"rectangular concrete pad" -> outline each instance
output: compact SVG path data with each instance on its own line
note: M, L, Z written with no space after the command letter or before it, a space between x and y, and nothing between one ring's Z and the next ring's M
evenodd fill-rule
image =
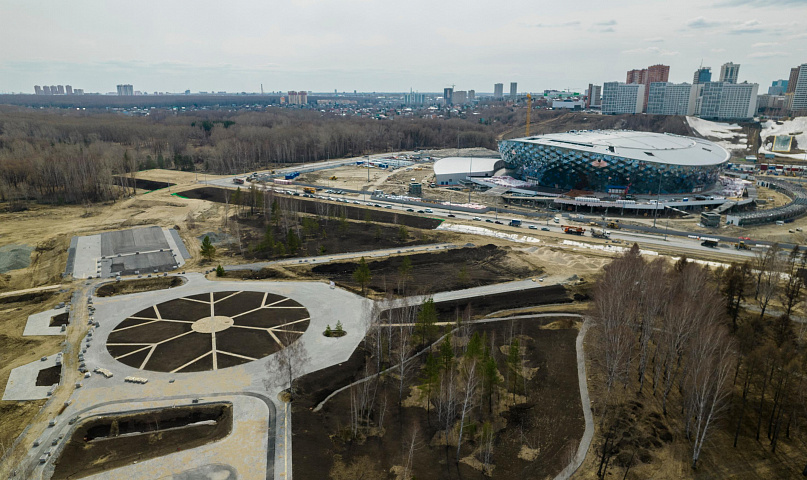
M65 312L65 308L55 309L42 312L29 316L22 336L65 335L61 330L61 327L54 327L48 326L52 317Z
M174 244L170 247L174 250L174 245L181 255L183 259L188 259L192 258L180 236L177 230L173 229L169 229L170 237L167 237L170 244L172 239Z
M34 400L47 398L52 386L36 386L37 376L40 370L52 367L56 365L56 355L52 355L44 361L38 360L13 369L10 374L4 393L2 400L7 401L15 401Z
M161 227L146 227L106 233L101 234L102 255L106 256L156 250L170 248Z

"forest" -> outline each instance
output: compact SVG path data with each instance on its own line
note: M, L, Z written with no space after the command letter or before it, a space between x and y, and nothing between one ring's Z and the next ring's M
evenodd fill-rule
M591 450L597 463L590 467L601 477L630 469L641 463L649 463L660 451L660 443L679 442L693 471L703 470L706 478L757 478L752 475L764 471L778 479L807 471L804 444L807 421L807 383L803 382L807 365L807 327L801 314L805 304L805 270L807 255L797 248L786 252L776 245L758 252L751 261L710 268L683 258L673 265L660 258L649 262L640 255L637 247L608 265L594 289L592 340L592 358L597 374L595 416L599 418L600 437ZM661 442L641 440L642 431L660 432Z

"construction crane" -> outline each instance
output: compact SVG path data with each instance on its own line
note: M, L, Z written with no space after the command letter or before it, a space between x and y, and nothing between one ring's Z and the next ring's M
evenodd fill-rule
M526 99L527 108L526 119L526 123L525 136L529 136L530 134L531 112L531 94L528 93Z

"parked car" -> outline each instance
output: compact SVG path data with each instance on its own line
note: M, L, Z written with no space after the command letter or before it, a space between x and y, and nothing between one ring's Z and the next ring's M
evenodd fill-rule
M415 212L415 210L411 208L406 209L407 212Z
M538 228L537 226L533 225L529 225L528 229L529 228L530 229L537 230Z
M546 227L542 227L541 230L544 231L550 231L550 229Z
M481 217L473 217L472 220L477 221L481 221Z
M449 214L446 216L453 218L456 216L453 214Z

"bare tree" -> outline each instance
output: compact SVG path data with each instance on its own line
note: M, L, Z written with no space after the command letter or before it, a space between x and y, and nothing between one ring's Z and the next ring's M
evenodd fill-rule
M760 310L760 319L764 319L765 312L772 298L775 296L779 289L782 276L782 263L779 257L779 250L778 245L774 244L767 252L768 257L764 269L759 276L758 293L758 298Z
M463 438L463 434L466 416L470 410L474 407L477 396L477 389L479 385L479 376L477 372L478 359L473 357L464 362L463 375L464 393L462 403L460 421L460 428L458 438L457 447L456 462L459 462Z
M311 360L304 343L298 340L298 335L291 333L282 333L278 339L283 346L280 350L273 355L273 361L267 364L266 370L270 377L263 381L265 386L268 390L279 383L270 379L276 376L280 381L280 385L286 389L292 397L294 393L293 388L293 381L304 374L308 367Z
M731 392L730 385L734 364L734 346L724 327L715 323L705 323L691 340L688 357L690 366L687 372L686 391L691 408L689 412L693 426L692 469L696 468L704 444L710 433L714 423L719 419L726 409Z

